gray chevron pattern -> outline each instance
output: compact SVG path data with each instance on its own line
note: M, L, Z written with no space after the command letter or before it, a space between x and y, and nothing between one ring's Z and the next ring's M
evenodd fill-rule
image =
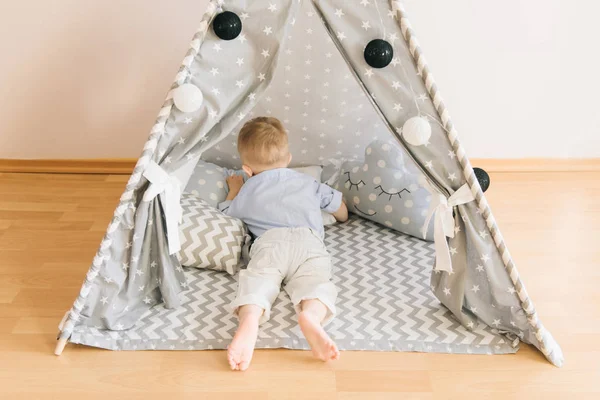
M432 294L429 281L434 255L433 244L404 235L353 215L348 222L327 227L325 241L333 259L334 271L334 283L338 286L337 316L326 328L342 350L399 351L493 354L513 353L517 350L496 330L482 323L469 330L460 325L451 314ZM235 332L236 320L230 313L229 304L235 296L237 275L233 277L222 272L187 268L186 273L189 289L182 294L182 307L167 310L163 305L154 306L132 329L124 331L107 331L81 325L75 328L70 342L117 350L190 350L225 349ZM282 292L274 304L271 320L262 326L257 344L257 348L277 348L308 349L296 322L295 312L286 294Z
M190 194L182 194L181 203L183 211L183 216L180 228L181 249L179 256L182 266L210 269L218 271L225 271L232 275L238 271L241 260L242 250L248 236L246 227L241 220L225 215L200 198Z

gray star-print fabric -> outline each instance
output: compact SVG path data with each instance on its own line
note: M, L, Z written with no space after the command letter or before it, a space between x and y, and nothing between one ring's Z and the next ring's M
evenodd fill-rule
M441 111L437 88L408 26L400 2L381 0L266 0L211 0L172 86L92 264L78 298L61 325L61 341L87 327L103 332L134 331L156 307L161 307L161 317L166 321L182 311L182 292L190 290L186 275L175 254L169 254L175 245L173 224L179 207L178 196L186 186L199 159L227 168L240 168L236 145L239 126L254 116L271 115L280 119L288 130L295 166L322 165L341 165L346 162L363 163L366 146L375 140L399 142L405 162L423 176L431 187L448 200L466 184L476 199L454 207L454 231L448 242L452 271L432 270L430 286L433 294L468 332L484 323L516 346L519 340L536 345L553 364L562 365L562 352L548 331L543 328L477 183L473 181L473 171L458 143L445 108ZM241 35L231 41L218 38L210 27L214 16L225 10L237 13L243 24ZM371 68L364 59L364 48L372 39L384 39L392 45L394 53L391 63L384 68ZM192 84L203 93L203 102L196 112L182 112L174 105L173 94L182 84ZM429 140L418 146L405 142L402 132L404 122L417 115L427 120L432 129ZM161 340L176 342L182 338L164 336ZM336 243L329 240L328 247L336 247ZM210 302L207 296L196 300Z

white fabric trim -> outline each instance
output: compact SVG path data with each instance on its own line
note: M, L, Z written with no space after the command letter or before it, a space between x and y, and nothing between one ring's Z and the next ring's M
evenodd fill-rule
M177 253L181 249L181 245L179 235L179 225L182 219L182 210L180 202L181 192L181 183L177 177L168 175L156 162L151 161L145 170L143 175L151 184L144 194L143 201L148 202L152 200L158 195L164 193L165 207L165 214L169 252L171 255Z
M470 202L475 200L468 185L464 184L452 195L448 198L441 194L433 194L428 213L423 229L423 237L426 238L429 225L432 219L434 219L434 237L436 256L436 261L435 270L449 272L453 272L450 252L446 237L453 238L455 233L454 227L453 207Z

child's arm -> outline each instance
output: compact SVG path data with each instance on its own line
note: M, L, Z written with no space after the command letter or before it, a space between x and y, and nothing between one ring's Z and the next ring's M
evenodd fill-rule
M238 194L244 182L243 181L243 177L239 175L233 175L228 177L227 177L226 181L228 185L229 189L229 192L226 198L226 201L230 201L234 199Z
M338 210L332 214L338 222L344 222L348 220L348 210L346 205L344 201L342 200L341 204Z
M217 208L223 213L228 214L229 208L232 202L238 194L244 182L242 176L233 175L228 177L227 177L226 181L229 189L229 193L224 201L218 204Z
M321 209L333 215L338 222L345 222L348 218L348 211L346 205L343 200L341 192L338 191L325 184L321 183L318 186L317 193L320 198L321 202Z

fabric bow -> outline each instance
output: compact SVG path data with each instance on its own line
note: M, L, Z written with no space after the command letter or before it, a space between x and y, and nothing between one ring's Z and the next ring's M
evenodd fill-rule
M155 198L159 194L164 193L165 207L165 214L167 233L169 252L170 255L177 253L181 249L181 245L179 235L179 224L181 223L183 211L180 202L181 198L181 182L175 176L171 176L155 162L151 161L145 170L143 175L151 184L144 194L143 201L148 202Z
M441 271L452 272L452 266L451 257L446 237L454 238L455 232L454 228L453 207L467 203L475 199L467 184L464 184L448 198L441 194L433 194L425 223L423 227L423 237L426 238L427 231L432 218L435 216L434 225L434 239L436 255L436 261L435 270Z

